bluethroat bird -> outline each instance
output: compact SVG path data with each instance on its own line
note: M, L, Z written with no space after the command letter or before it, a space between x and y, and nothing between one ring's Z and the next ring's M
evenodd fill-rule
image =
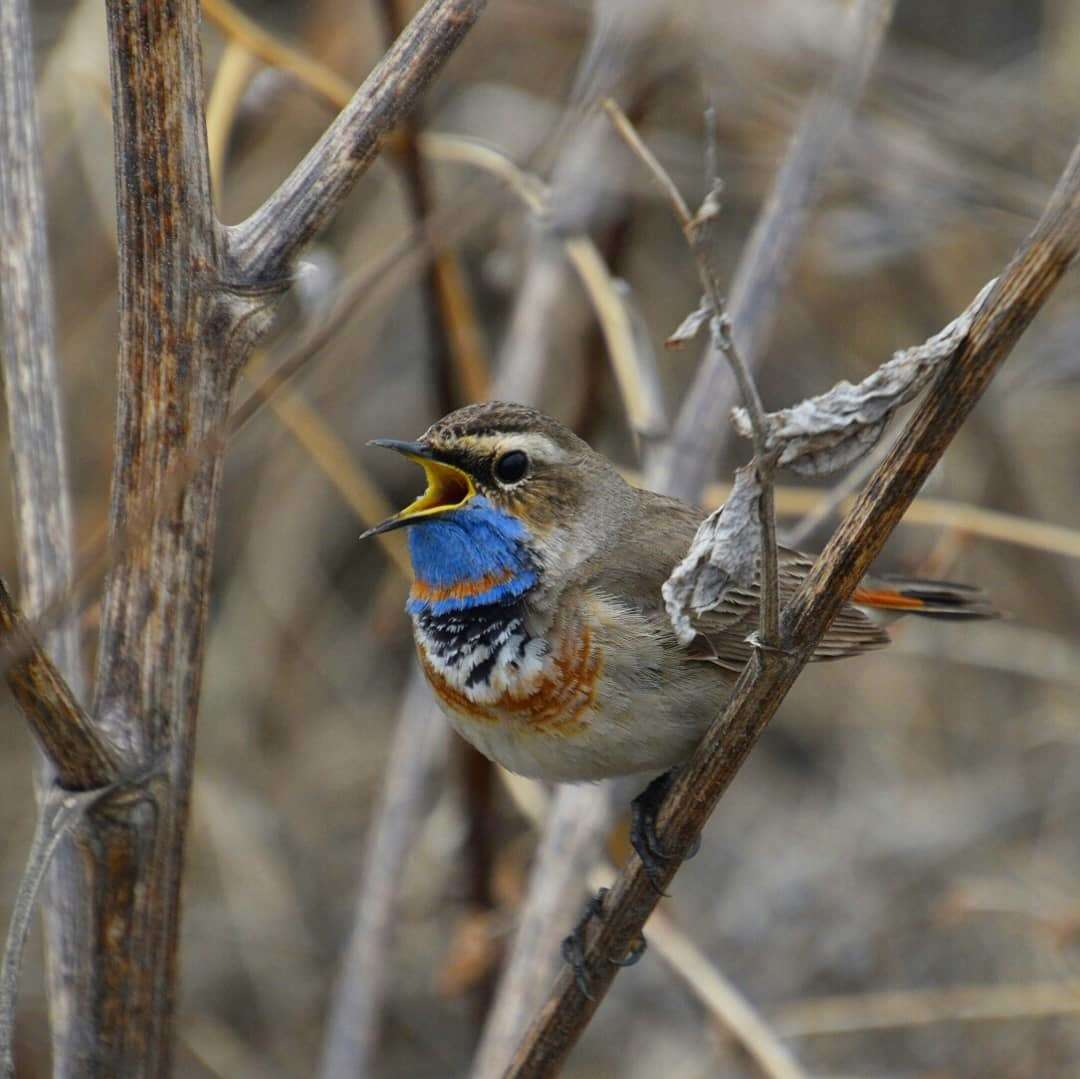
M697 621L698 637L688 649L679 643L666 615L660 587L688 550L703 513L677 500L630 486L606 459L555 419L519 404L491 402L467 406L438 421L416 442L381 439L372 443L405 454L425 471L428 487L412 504L364 536L407 526L414 579L407 604L421 665L442 709L455 729L482 753L513 772L548 781L573 782L666 772L687 759L719 710L749 656L758 614L757 588L735 592L722 608ZM978 589L936 581L867 578L838 615L813 656L818 661L857 655L888 644L881 617L909 613L954 618L992 617L996 613ZM781 597L790 596L813 564L811 558L792 550L780 549ZM636 835L633 842L645 861L649 854Z

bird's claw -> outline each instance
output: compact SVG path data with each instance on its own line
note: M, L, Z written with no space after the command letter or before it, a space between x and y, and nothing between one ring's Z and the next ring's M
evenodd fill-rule
M776 644L771 644L767 643L762 639L759 631L755 630L744 639L747 644L759 651L788 656L795 655L794 651Z
M650 782L648 786L631 803L630 843L641 861L651 885L660 896L666 895L660 883L663 870L663 862L669 861L675 856L663 847L657 834L656 825L658 811L673 781L674 771L668 771ZM692 858L700 849L700 836L697 836L684 858Z
M602 888L587 901L583 915L570 935L563 939L561 946L561 953L564 960L571 968L579 990L586 999L593 1000L589 975L586 963L584 938L586 929L593 918L603 921L604 915L603 905L608 892L608 888ZM623 968L632 966L639 962L648 947L646 939L642 933L626 955L619 959L608 959L612 965Z
M627 955L620 959L608 959L613 965L623 968L632 966L639 962L647 948L647 941L643 934L641 934L631 948Z

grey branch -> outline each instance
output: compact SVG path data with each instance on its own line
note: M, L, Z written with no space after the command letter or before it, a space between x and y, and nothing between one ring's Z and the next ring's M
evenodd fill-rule
M497 1079L502 1075L532 1014L536 1011L562 960L556 944L579 915L582 901L582 883L596 860L611 814L608 795L603 786L562 787L553 799L535 857L529 890L518 916L518 927L511 956L505 967L470 1073L472 1079Z
M119 405L109 529L112 562L103 600L93 721L112 741L91 753L92 733L74 698L26 636L16 651L32 660L30 670L35 718L55 724L57 753L89 752L83 783L110 772L115 753L127 771L155 765L154 778L140 779L136 795L76 824L78 859L62 844L53 872L58 898L50 978L54 1001L53 1059L58 1074L160 1075L171 1070L180 892L215 523L220 499L225 429L236 375L269 322L276 289L287 282L293 257L338 207L377 153L381 140L418 97L476 19L483 2L430 0L329 131L277 194L246 224L224 231L214 218L208 172L197 1L178 0L164 13L138 0L107 0L115 151L120 280ZM4 346L5 362L21 362L4 376L8 390L30 388L14 407L26 413L28 434L17 436L30 464L17 503L27 509L28 544L51 573L31 614L68 592L70 559L56 555L68 527L48 321L50 308L40 207L17 184L37 185L33 168L22 169L33 146L31 52L25 7L19 0L0 0L4 127L4 257L24 260L5 293L7 332L35 328L37 339ZM78 686L74 651L64 659L70 685ZM138 539L126 543L133 520L142 525Z
M437 710L420 669L415 666L401 706L385 779L363 861L352 926L324 1037L321 1079L331 1079L372 1074L387 978L392 966L388 954L392 946L392 929L407 857L418 835L434 774L445 762L448 727Z
M292 260L326 223L380 151L382 141L409 109L459 44L486 5L486 0L428 0L313 148L278 189L249 219L226 231L231 273L248 284L272 282L289 276Z
M68 591L73 575L71 504L66 469L66 442L62 425L60 376L54 350L54 307L47 246L40 148L34 97L33 48L26 0L0 0L0 295L3 335L0 345L14 472L14 496L20 575L28 617L42 613L52 598ZM85 696L77 625L72 621L47 636L45 644L77 698Z

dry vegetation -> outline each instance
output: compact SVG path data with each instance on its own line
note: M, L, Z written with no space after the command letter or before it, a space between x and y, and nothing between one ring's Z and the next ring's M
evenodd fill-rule
M454 404L495 391L540 403L629 469L663 473L658 447L699 367L699 346L665 352L662 343L700 299L698 273L665 197L601 114L575 107L613 94L694 208L706 194L704 105L714 106L716 170L725 182L712 260L728 283L806 103L837 66L838 6L820 2L689 4L655 19L645 2L550 3L494 0L403 130L306 255L308 265L240 386L245 421L231 437L216 548L184 892L178 1074L309 1076L317 1069L353 922L365 848L381 800L410 782L390 756L398 725L409 722L415 788L393 812L407 856L391 853L388 907L368 894L365 918L378 916L367 1007L380 1036L370 1075L466 1075L529 884L540 794L508 789L445 732L427 697L411 688L402 547L358 546L357 533L410 494L414 476L363 445L371 436L413 437ZM644 962L621 975L567 1065L566 1075L656 1075L1067 1076L1080 1072L1080 731L1076 701L1080 683L1080 299L1074 274L1051 298L889 542L882 566L985 584L1011 619L968 627L904 623L889 651L805 673L708 827L699 855L678 873ZM775 321L754 349L760 393L770 410L867 374L892 353L940 330L1003 268L1041 213L1080 131L1080 8L1069 0L1024 4L903 0L856 112L829 156ZM91 570L107 518L114 425L117 271L107 53L101 3L34 0L35 56L77 546ZM409 3L324 1L245 5L246 21L221 0L204 0L209 141L220 217L237 223L274 191L374 64ZM33 747L10 696L0 698L0 913L6 921L34 826ZM39 932L34 932L22 982L20 1046L28 1074L48 1074ZM750 450L723 427L719 459L682 445L685 470L727 483ZM785 473L776 497L782 532L804 518L814 500ZM101 586L91 571L80 623L87 662L96 646ZM12 506L0 502L0 576L17 580ZM506 155L498 158L427 132L472 136ZM804 529L809 550L826 541L836 513ZM585 896L585 869L573 862L569 911ZM292 378L251 399L271 370L284 362ZM442 252L432 268L418 219ZM739 993L760 1013L743 1023Z

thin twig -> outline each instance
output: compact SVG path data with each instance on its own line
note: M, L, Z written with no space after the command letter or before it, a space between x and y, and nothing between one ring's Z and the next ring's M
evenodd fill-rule
M678 774L659 814L658 838L672 858L662 865L658 880L651 881L638 857L628 861L608 896L604 920L590 924L584 957L592 994L583 995L573 972L565 969L518 1050L508 1075L533 1077L554 1074L592 1016L619 969L609 960L627 955L639 939L645 922L658 901L657 887L666 887L764 728L795 681L841 606L847 601L999 367L1073 261L1080 246L1080 148L1078 144L1037 227L1001 275L969 331L935 381L904 432L786 608L781 626L783 651L754 651L723 712L714 722L686 767Z
M602 105L620 134L636 155L645 165L661 189L667 196L684 231L691 227L693 216L681 193L668 172L663 167L639 134L620 106L611 98L605 98Z
M111 785L96 790L70 791L54 785L47 792L41 804L26 867L20 879L14 902L0 970L0 1071L5 1079L15 1079L14 1031L19 979L23 954L38 893L52 858L61 842L72 826L91 806L112 789Z
M765 412L756 384L734 341L717 277L712 268L708 237L709 213L691 214L674 181L642 139L616 102L609 98L602 105L624 139L668 195L696 264L700 281L711 312L710 325L713 346L726 356L733 371L752 425L756 472L760 487L759 512L761 527L760 563L761 567L760 639L766 647L778 646L779 618L779 580L773 488L776 461L766 448ZM718 178L709 174L707 200L718 191ZM715 153L710 159L715 165Z
M753 369L759 363L825 170L834 157L835 145L846 128L873 66L892 15L895 0L859 0L847 20L850 42L829 87L816 94L806 109L734 273L727 307L732 323L732 335L745 362ZM728 362L711 340L693 383L681 407L669 442L650 462L648 487L665 490L691 503L698 500L729 427L726 418L734 401L727 373Z

